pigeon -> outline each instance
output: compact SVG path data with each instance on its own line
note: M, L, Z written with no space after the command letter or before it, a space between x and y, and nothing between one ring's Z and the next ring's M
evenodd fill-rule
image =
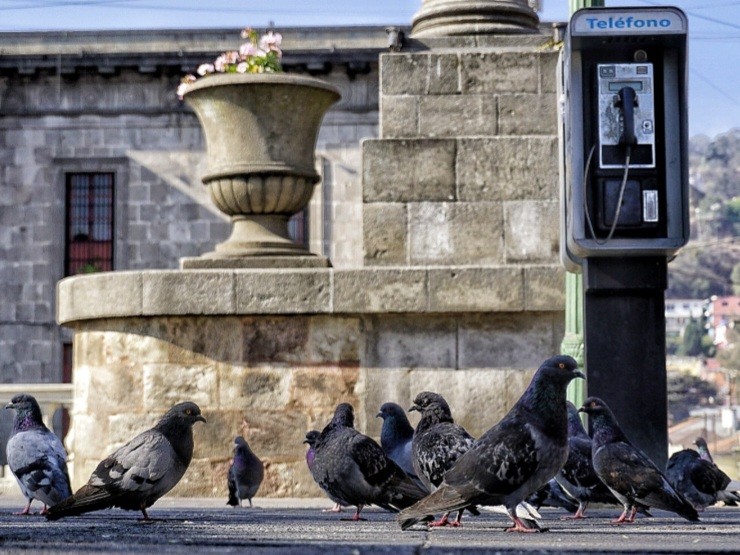
M567 401L568 421L568 457L564 466L556 475L555 479L565 492L578 502L578 507L574 515L566 518L580 519L585 518L584 512L590 502L614 504L620 504L617 499L597 475L592 462L592 441L581 422L578 410L573 403Z
M141 510L144 520L150 520L146 509L174 487L183 476L191 461L194 447L192 427L196 422L206 422L198 406L191 402L183 402L172 407L153 428L143 432L100 462L90 477L87 484L83 486L70 497L51 508L46 515L46 519L53 520L117 506L125 510Z
M398 465L388 458L378 443L354 429L354 411L349 403L341 403L336 408L332 420L322 431L316 442L314 459L311 471L315 481L334 501L357 508L352 520L356 521L361 520L360 513L365 505L374 504L393 512L409 506L424 496L426 492L415 483Z
M414 430L401 406L391 402L386 402L381 407L376 417L383 418L383 423L380 438L381 445L387 456L401 468L404 472L415 480L420 487L426 487L416 474L413 462L412 442Z
M725 494L725 490L732 480L711 461L704 458L696 451L692 449L683 449L673 454L668 461L665 475L671 485L691 503L697 511L702 511L708 506L715 504ZM706 443L700 437L695 444L706 450ZM700 446L699 440L705 444Z
M228 479L227 483L229 492L227 504L234 507L241 506L242 499L247 499L251 509L252 505L252 499L261 485L264 475L264 466L262 462L251 450L244 437L239 436L234 439L234 456L228 472Z
M448 403L440 394L426 391L417 395L409 411L420 411L421 417L413 436L413 461L416 472L430 491L436 490L443 480L445 474L455 463L474 444L474 438L461 426L454 422ZM460 509L456 521L449 523L449 512L445 512L440 519L429 523L433 527L449 525L461 527L461 520L464 509ZM477 514L475 507L469 507L473 513Z
M572 357L560 355L548 359L539 367L527 389L505 417L480 437L446 474L440 486L427 497L400 513L398 518L404 530L428 515L446 511L458 510L473 505L504 505L514 525L507 531L532 532L539 530L527 526L516 513L517 505L552 479L567 460L567 415L565 402L567 385L575 377L585 377L577 369L577 363Z
M317 430L312 430L306 433L304 443L308 444L309 448L306 452L306 461L309 471L312 472L315 456L315 445L321 433ZM323 512L342 512L342 506L340 502L335 499L331 499L336 504L330 509L324 509Z
M723 489L718 492L718 501L727 506L736 506L740 505L740 482L736 480L731 480L729 484ZM705 438L699 437L694 441L697 448L702 459L706 460L713 464L715 464L709 451Z
M644 453L632 445L619 426L613 414L604 401L596 397L588 397L579 410L589 415L593 431L592 458L594 468L598 476L607 486L624 507L623 513L613 522L618 524L634 522L639 504L673 512L690 521L698 521L698 515L693 506L679 493L673 488L660 470Z
M20 394L13 397L10 403L5 406L6 409L15 409L16 413L11 434L6 447L6 456L9 467L14 475L27 502L25 507L18 515L31 515L31 505L34 498L45 504L39 514L46 514L49 506L55 505L72 494L66 461L67 454L59 438L44 425L39 404L33 396L26 394Z
M553 477L550 481L528 497L527 502L539 509L543 506L561 508L571 513L575 513L579 507L579 503L575 499L565 492L558 482Z
M722 487L717 493L717 500L724 503L725 505L736 506L740 503L740 483L727 477L729 482ZM698 437L694 442L702 459L707 461L713 465L721 472L723 472L715 464L708 448L706 440L702 437Z

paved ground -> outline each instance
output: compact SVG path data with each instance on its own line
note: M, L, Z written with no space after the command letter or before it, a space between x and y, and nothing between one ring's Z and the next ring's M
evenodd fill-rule
M501 515L486 513L477 518L467 517L463 528L426 530L423 526L401 533L393 514L373 509L367 510L367 520L362 522L341 521L352 512L341 515L321 512L331 503L324 499L300 500L258 499L254 509L235 509L225 506L224 500L164 498L148 511L156 521L149 523L140 522L138 513L110 510L51 523L39 516L25 517L11 515L24 505L19 497L1 497L0 502L0 553L32 552L37 553L239 553L248 550L250 554L325 555L329 553L360 555L371 554L430 555L480 553L599 553L610 552L637 553L740 553L740 508L710 508L702 514L702 522L693 524L657 510L653 519L640 519L633 525L614 526L609 521L620 511L608 509L593 510L589 519L582 521L562 521L560 510L542 509L543 523L551 531L537 534L514 534L503 532L509 521Z

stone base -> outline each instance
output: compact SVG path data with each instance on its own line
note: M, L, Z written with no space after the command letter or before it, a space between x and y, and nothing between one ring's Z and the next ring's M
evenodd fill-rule
M204 257L186 257L180 259L180 269L186 270L191 269L235 269L284 268L327 268L332 266L328 258L321 256L262 256L240 257Z

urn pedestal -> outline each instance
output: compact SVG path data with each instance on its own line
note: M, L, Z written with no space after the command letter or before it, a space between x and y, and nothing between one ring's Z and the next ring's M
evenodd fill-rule
M201 177L216 207L232 219L232 233L228 239L200 257L181 259L182 268L206 268L278 266L328 266L328 260L314 255L290 239L288 232L288 219L308 204L315 185L320 178L315 169L314 152L320 126L326 111L341 97L336 89L323 81L306 76L278 73L261 74L214 74L201 78L190 86L184 96L185 101L193 108L204 130L208 160L207 172Z

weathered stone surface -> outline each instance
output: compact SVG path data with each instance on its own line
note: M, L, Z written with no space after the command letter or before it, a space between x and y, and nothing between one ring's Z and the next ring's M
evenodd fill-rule
M367 140L363 142L363 197L365 202L405 202L426 200L431 201L453 200L455 196L455 141L448 139L431 139L399 140Z
M419 96L412 96L390 95L381 97L380 128L380 137L384 139L405 138L414 138L419 136Z
M143 398L145 409L152 411L161 411L163 407L168 408L185 400L190 400L202 407L218 405L218 372L214 365L205 365L183 366L179 364L145 364L142 369L143 391Z
M390 369L417 368L455 368L457 360L457 330L455 321L442 317L422 316L396 316L389 315L382 317L374 317L368 320L370 327L366 332L368 337L367 341L366 364L369 368Z
M251 367L224 365L219 368L219 402L218 406L223 410L248 410L262 411L287 404L290 398L291 380L290 372L281 367Z
M524 266L524 295L525 311L565 311L565 270L559 263L551 266Z
M386 402L394 402L400 405L406 410L411 406L414 395L410 388L410 369L380 368L371 367L361 369L361 392L367 411L368 417L366 429L366 433L373 437L379 438L382 425L382 419L376 416L382 404ZM409 412L408 417L414 426L418 420L418 415Z
M541 52L539 54L540 92L545 93L557 93L557 67L559 55L559 51L554 49Z
M143 312L142 285L142 274L138 272L118 272L114 274L103 273L94 275L86 275L84 282L72 277L58 282L57 297L58 301L57 318L62 323L73 317L79 317L96 316L100 306L106 306L106 311L110 316L139 314Z
M457 153L457 173L459 200L466 201L481 201L535 199L545 200L555 198L558 180L557 161L557 142L556 138L534 137L499 137L495 138L460 138Z
M379 268L370 270L337 270L334 274L334 310L340 312L411 312L424 311L427 306L427 295L426 272L422 270L406 270L394 268Z
M234 274L229 272L207 271L193 271L183 272L173 271L171 272L143 272L143 303L146 315L169 314L214 314L235 313Z
M356 386L358 381L359 367L314 367L293 368L289 394L289 405L299 412L305 412L322 407L328 411L333 411L337 404L344 402L350 402L357 406L358 401Z
M240 313L260 314L303 313L327 312L330 307L331 291L329 270L312 269L310 270L268 270L236 273L236 310Z
M498 96L499 108L499 131L501 135L557 135L557 113L556 96L553 92L546 94L518 94L502 95Z
M429 52L417 53L381 54L380 59L380 95L413 95L436 94L455 94L460 92L458 72L459 58L456 52L443 53Z
M310 355L307 361L320 364L326 363L353 366L360 362L363 342L362 321L356 317L330 316L316 316L311 318L310 323L309 342L308 346Z
M271 363L286 363L310 360L308 344L309 338L309 317L269 317L245 319L242 324L243 362L248 364Z
M490 52L476 52L460 54L461 72L461 87L463 93L538 92L539 80L537 57L536 53L521 51L492 51Z
M524 309L523 279L521 269L503 266L494 270L477 268L435 269L429 270L430 310L436 312L520 311Z
M369 266L392 265L402 265L407 263L407 205L403 203L369 203L364 205L363 216L364 238L364 254L365 264Z
M503 263L503 212L501 204L488 202L468 203L413 203L409 205L410 261L412 265L464 265L473 264L477 265L498 264Z
M493 314L470 315L461 322L458 337L458 363L460 368L538 367L540 363L559 351L559 344L554 336L552 323L549 317L542 317L525 313L515 314Z
M505 230L506 260L510 262L547 263L554 263L558 260L559 252L559 234L558 213L559 207L557 201L520 201L505 203Z
M498 134L497 96L491 94L468 94L464 95L433 95L420 97L418 110L419 135L426 137L446 137L492 135Z

